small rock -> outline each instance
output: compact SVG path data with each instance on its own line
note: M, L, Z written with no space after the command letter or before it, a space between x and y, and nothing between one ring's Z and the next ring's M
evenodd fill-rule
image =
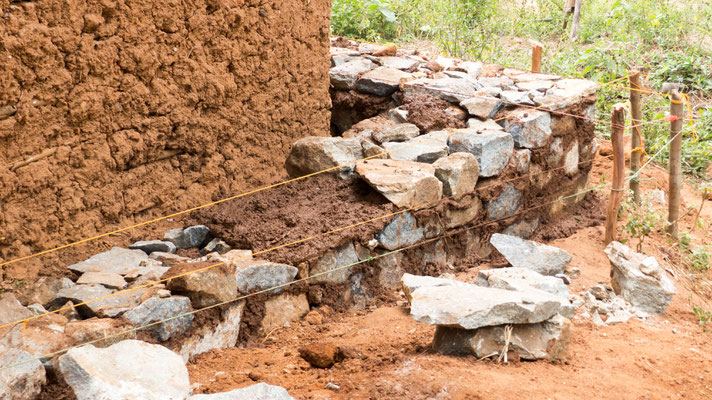
M295 142L286 162L286 169L291 177L297 177L320 171L341 165L346 165L333 172L345 179L353 174L354 164L349 164L364 157L360 141L357 138L349 139L338 137L306 137Z
M443 184L443 193L448 196L458 197L464 194L474 191L479 175L479 165L475 156L470 153L458 152L436 161L433 165L435 169L435 175Z
M235 269L235 276L237 283L237 288L240 293L245 294L255 291L259 291L273 288L287 283L293 281L299 270L295 267L284 264L273 263L265 260L253 259L246 259L231 263ZM284 288L276 288L268 293L277 294L282 292Z
M555 247L524 240L513 236L504 235L495 233L491 237L490 242L507 260L512 266L524 268L533 270L543 275L553 276L560 273L563 273L572 258L570 254L563 250Z
M17 300L13 294L9 293L4 293L0 295L0 325L3 325L20 321L31 317L34 315L32 311L25 307ZM7 327L0 330L0 337L1 337Z
M62 289L76 285L73 281L67 278L55 279L45 277L41 277L31 285L28 286L17 295L17 299L25 306L37 303L47 308L54 299L57 292Z
M414 207L432 205L442 198L442 184L435 176L435 170L431 165L409 161L391 160L370 160L357 163L356 173L391 202L399 207Z
M338 391L341 389L340 386L337 385L331 382L328 382L325 386L326 389L334 391Z
M262 323L262 329L266 334L276 328L284 326L291 322L299 320L309 312L309 304L305 293L297 294L282 293L265 301L265 311Z
M28 399L39 398L42 388L46 382L45 369L39 360L32 360L33 356L27 352L17 349L0 349L0 366L7 369L0 371L0 396L3 400Z
M164 235L164 239L173 243L180 249L197 248L206 241L209 231L209 227L202 225L195 225L184 229L178 228L170 230Z
M517 172L521 174L525 174L529 172L529 167L531 163L531 151L527 149L524 149L515 151L516 168Z
M394 127L374 132L373 135L373 139L379 143L390 142L403 142L414 138L420 135L420 129L416 125L408 123L403 123L397 125Z
M499 174L507 165L514 151L514 143L511 135L505 132L499 131L484 131L480 133L469 128L460 130L450 136L448 141L450 149L450 153L461 152L467 152L473 154L477 159L480 168L479 177L490 177Z
M180 293L190 298L194 308L202 308L234 299L238 294L237 281L235 275L235 267L227 264L216 265L209 262L179 264L173 267L163 275L163 279L170 278L166 283L167 287L172 291Z
M571 284L571 279L566 274L560 273L561 274L556 274L555 277L562 280L566 286Z
M310 283L328 283L341 284L347 281L355 264L359 262L359 258L353 243L349 242L334 249L329 250L316 261L310 270Z
M411 74L394 68L384 67L379 67L363 74L357 81L355 88L360 92L372 94L383 97L391 95L397 90L398 90L401 79L407 79L413 76Z
M522 201L522 192L517 189L511 183L507 183L502 191L497 198L487 203L487 217L491 220L496 220L508 217L516 213Z
M278 386L269 385L263 382L257 384L227 392L211 394L200 394L189 397L188 400L295 400L288 393L286 389ZM258 375L250 371L250 379L256 381L262 378L258 379L252 379Z
M240 323L245 304L245 300L235 303L233 303L223 309L221 313L221 319L217 322L200 326L191 330L190 336L183 338L178 352L186 363L193 356L207 352L216 349L221 349L234 347L237 343L240 330Z
M311 325L321 325L323 322L323 317L318 311L314 310L312 310L304 317L305 321L309 323Z
M112 273L102 272L87 272L82 274L78 280L77 279L77 284L99 284L111 289L122 289L126 288L127 284L125 280L121 275Z
M354 60L334 67L330 69L329 74L331 84L334 88L344 90L350 90L354 88L359 76L364 73L367 72L376 67L374 63L367 59L356 59Z
M604 301L608 301L612 298L611 297L608 291L607 285L598 284L593 286L589 289L589 293L591 293L597 300Z
M482 119L491 119L504 105L502 102L495 98L480 96L475 97L469 98L461 102L460 105L466 109L470 115Z
M571 278L575 278L579 277L581 272L579 267L572 267L566 269L566 274L568 274Z
M316 343L299 348L299 355L305 360L314 368L329 368L339 361L339 351L337 346L329 343Z
M129 246L129 249L136 250L141 250L148 254L154 252L175 253L176 249L176 245L170 241L152 240L150 241L140 241L136 242Z
M214 238L203 247L200 252L203 255L215 252L219 254L223 254L229 252L232 248L223 240L219 238Z
M149 259L153 259L160 262L161 264L169 267L181 263L191 260L187 257L179 256L180 255L170 253L162 252L154 252L149 255Z
M371 53L372 55L377 57L390 56L396 56L397 51L397 47L395 45L391 45L393 46L384 47L375 51Z

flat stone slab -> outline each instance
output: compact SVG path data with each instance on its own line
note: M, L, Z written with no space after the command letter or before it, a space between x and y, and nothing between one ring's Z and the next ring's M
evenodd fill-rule
M376 131L375 130L371 137L379 143L390 142L404 142L414 138L420 135L420 130L416 125L408 123L402 123L390 128L388 128Z
M348 178L352 175L355 161L364 158L360 141L354 138L328 137L308 137L299 140L294 143L286 162L286 168L290 176L297 177L324 170L330 168L343 165L344 166L332 172L344 178Z
M209 394L200 394L192 396L187 400L293 400L294 398L289 395L286 389L261 382L257 384L243 388L221 393Z
M420 61L412 58L397 57L391 56L384 56L379 58L382 66L401 70L405 71L409 71L417 66L422 63Z
M148 256L143 250L133 250L116 247L113 247L111 250L95 255L84 261L68 266L68 270L81 274L87 272L102 272L113 273L121 275L125 275L132 270L139 267L142 261L146 260Z
M542 147L549 143L552 134L551 125L551 118L549 113L544 111L519 109L512 112L505 121L505 130L512 135L516 146L533 149Z
M478 91L482 86L477 83L470 80L458 78L445 78L437 79L421 78L406 82L403 86L403 94L408 95L422 93L431 95L446 101L454 103L459 103L462 101L475 96Z
M328 251L318 259L314 263L310 270L310 283L326 283L341 284L347 281L355 264L359 262L359 258L353 243L349 242L338 247Z
M536 105L550 110L557 110L575 104L579 103L584 99L595 94L598 87L597 83L591 81L580 79L563 79L556 82L553 88L546 91L544 96L535 97L534 101Z
M274 263L266 260L254 259L249 258L231 262L235 269L235 277L237 284L238 291L243 294L269 289L293 281L298 272L296 267L284 264ZM275 294L282 292L284 288L278 288L269 292Z
M405 212L395 216L391 222L380 232L376 234L376 238L381 246L389 250L394 250L403 247L412 245L423 239L423 228L419 227L415 218L411 212Z
M449 151L447 140L448 134L444 131L435 131L415 138L402 143L394 142L390 142L382 143L382 147L389 152L389 157L394 160L413 161L423 163L432 163L443 157L447 156Z
M216 349L231 348L237 344L242 313L245 305L245 301L241 301L230 305L222 312L222 319L218 322L214 324L206 324L193 331L191 336L184 338L178 353L183 357L184 362L188 362L190 357Z
M364 73L367 72L376 67L376 65L371 61L367 59L357 59L344 63L330 69L329 73L331 84L334 88L344 90L350 90L354 88L359 76Z
M514 267L529 269L537 272L543 275L552 276L564 273L566 266L570 263L572 256L567 252L559 248L522 239L517 237L495 233L491 237L490 242L507 260Z
M129 246L129 249L136 250L141 250L150 255L151 253L156 252L175 253L177 248L175 244L169 241L153 240L148 241L140 241L136 242Z
M451 153L460 152L467 152L473 154L477 159L480 168L479 177L489 177L497 175L505 168L513 154L514 150L514 142L512 136L506 132L498 131L485 131L479 132L475 129L470 128L466 129L462 129L451 135L448 142Z
M379 67L362 75L358 80L355 87L360 92L372 94L383 97L393 94L397 90L398 90L401 79L407 79L412 77L412 74L394 68L384 67Z
M482 119L491 119L504 105L499 99L484 95L469 98L461 102L460 105L467 110L470 115Z
M59 368L65 380L73 390L79 400L89 400L100 399L109 400L140 399L155 400L187 398L190 393L190 383L187 369L181 357L164 347L135 340L126 340L102 349L89 345L72 349L59 358Z
M474 191L479 175L479 164L476 157L470 153L462 152L457 152L438 160L434 164L436 177L443 183L443 191L445 195L457 197L470 192Z
M417 162L397 160L377 160L360 161L356 167L356 173L381 194L398 207L414 207L432 205L442 198L442 184L435 176L435 170L431 165Z
M164 239L175 244L178 249L197 248L201 246L205 241L209 233L209 228L204 225L196 225L185 228L180 228L172 229L166 232Z
M77 281L77 284L99 284L111 289L123 289L127 286L127 282L125 280L121 275L113 273L101 272L87 272L82 274Z
M558 313L560 306L560 300L555 296L539 290L522 292L483 287L473 285L463 286L450 286L424 287L411 291L411 304L410 313L417 321L429 324L466 329L477 329L482 327L509 324L530 324L545 321Z
M476 281L477 285L515 291L520 290L539 289L560 297L568 298L569 294L568 288L562 279L555 277L542 275L535 271L529 269L514 267L509 268L502 268L479 271Z
M471 284L464 282L448 279L429 276L422 276L405 273L403 274L401 279L402 283L402 288L409 302L412 300L412 293L416 290L425 287L442 287L455 286L466 287L471 286Z

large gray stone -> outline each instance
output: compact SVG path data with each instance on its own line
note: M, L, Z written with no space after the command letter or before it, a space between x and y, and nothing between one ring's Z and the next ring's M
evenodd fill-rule
M206 240L209 233L209 227L202 225L195 225L184 229L180 228L172 229L166 232L164 239L175 244L178 249L197 248Z
M568 298L569 294L568 288L560 278L542 275L535 271L528 269L515 267L504 268L485 270L479 270L475 284L482 286L517 291L521 290L525 291L532 288L542 290L560 297Z
M399 248L412 245L423 239L423 228L418 226L415 218L411 212L405 212L395 216L391 222L380 232L376 234L376 238L381 246L389 250L395 250Z
M382 66L407 71L409 71L417 66L421 63L418 59L408 58L389 56L384 56L379 58Z
M114 318L89 318L91 319L70 321L65 327L64 333L76 343L85 343L89 342L96 347L106 347L127 339L134 339L136 336L136 332L126 332L134 327L128 322L122 319Z
M379 67L362 75L356 83L356 90L362 92L384 97L392 94L398 89L401 79L407 79L412 77L412 74L394 68L384 67Z
M467 152L473 154L477 159L480 168L479 177L490 177L499 174L507 165L514 151L514 142L511 135L505 132L499 131L485 131L478 133L471 128L460 130L450 136L449 143L450 153L461 152Z
M294 400L288 393L287 390L281 387L270 385L262 382L260 383L243 388L221 393L209 394L200 394L192 396L187 400Z
M297 268L289 265L274 263L269 261L256 259L242 259L244 260L235 261L231 264L236 268L235 276L238 290L241 294L246 294L255 291L259 291L273 288L287 283L293 281L298 272ZM284 288L277 288L269 292L275 294L282 292Z
M68 269L79 274L92 271L95 272L102 272L115 273L121 275L125 275L141 265L141 262L147 259L148 255L141 250L133 250L116 247L113 247L111 250L95 255L84 261L68 266Z
M482 119L491 119L504 105L499 99L483 95L469 98L461 102L460 105L466 109L470 115Z
M515 186L510 183L506 183L502 191L497 198L487 203L487 215L490 220L495 220L508 217L515 214L521 204L522 196L522 192L518 190Z
M448 279L429 276L420 276L406 273L402 275L402 288L405 295L409 302L412 301L412 294L415 290L426 287L451 287L449 286L465 287L472 286L469 283Z
M596 93L598 84L591 81L579 79L563 79L556 82L554 86L546 92L545 96L534 97L534 101L536 105L551 110L557 110L575 104L579 103L586 98Z
M534 102L529 98L528 92L524 92L513 90L507 90L501 92L500 96L506 103L504 104L511 105L521 104L526 105L534 105Z
M234 347L237 343L242 313L245 305L245 301L241 301L230 305L222 311L222 317L220 321L214 324L205 324L192 331L191 335L183 339L180 349L178 352L186 363L193 356L207 352L216 349L221 349Z
M182 296L173 296L165 298L152 297L142 303L137 307L124 314L124 317L138 327L149 325L167 319L171 320L159 323L143 330L150 332L154 337L160 341L166 341L176 335L180 335L186 331L191 326L193 319L193 314L182 315L193 311L190 299Z
M25 290L18 294L17 293L17 298L23 305L38 304L47 307L51 301L55 298L57 292L62 289L74 286L74 282L68 278L56 279L44 277L41 277Z
M371 186L398 207L405 207L409 208L433 205L442 198L442 184L435 176L435 169L429 164L397 160L377 160L360 161L356 167L356 173L364 179Z
M350 177L353 173L355 161L364 158L361 145L358 139L350 139L338 137L309 137L298 140L294 144L286 162L286 168L290 176L295 177L301 176L331 168L342 165L344 166L332 171L344 179Z
M613 242L606 247L605 252L608 257L612 267L612 274L611 285L616 293L620 295L632 305L645 312L657 314L663 314L672 300L673 295L677 293L674 283L660 266L654 257L641 254L618 242Z
M360 75L371 70L375 67L374 63L367 59L357 59L334 67L330 69L329 74L331 84L334 88L344 90L350 90L354 88L357 80Z
M457 152L436 161L433 165L435 168L435 175L443 184L443 193L448 196L452 196L457 197L470 192L474 191L479 175L479 165L475 156L470 153L462 152Z
M373 139L379 143L390 142L403 142L414 138L420 135L420 129L416 125L408 123L403 123L395 126L394 127L376 131L372 135Z
M129 249L136 250L141 250L150 255L150 254L154 252L158 252L175 253L177 248L175 244L169 241L153 240L148 241L140 241L136 242L129 246Z
M72 349L59 358L59 367L65 380L73 390L78 400L93 400L98 399L107 400L144 399L149 400L182 399L187 398L190 393L190 383L187 369L181 357L164 347L135 340L126 340L102 349L89 345Z
M16 349L0 349L0 366L4 369L0 369L0 400L20 400L38 398L46 381L45 369L39 360L34 360L32 355L22 350Z
M167 288L190 298L194 308L202 308L234 299L238 296L238 290L234 267L230 263L222 264L204 262L199 264L180 264L173 267L164 274L163 278L172 278L167 281Z
M435 131L415 138L402 143L394 142L390 142L382 143L382 147L389 153L389 157L394 160L398 160L411 161L425 163L432 163L443 157L448 156L447 132L443 131Z
M77 281L77 284L99 284L111 289L123 289L127 286L127 282L125 280L121 275L113 273L101 272L87 272L82 274Z
M566 267L570 262L572 258L569 253L561 249L551 246L521 239L517 237L495 233L491 237L490 242L507 260L513 266L533 270L543 275L552 276L559 274L564 273Z
M355 250L353 243L349 242L329 251L317 260L311 268L310 275L314 277L310 279L310 283L333 283L338 284L345 283L348 279L355 264L359 262L359 258ZM320 274L316 276L313 275Z
M421 78L406 82L403 86L403 93L406 95L421 93L428 94L446 101L457 103L475 96L477 92L481 87L478 83L469 80L457 78L447 78L435 79Z
M546 321L534 324L513 325L509 345L509 351L516 353L522 360L535 360L544 359L552 361L566 361L568 344L570 340L570 320L557 315ZM478 358L499 356L505 344L505 326L501 325L473 330L469 330L440 326L436 328L433 344L434 350L442 354L453 355L473 355Z
M470 285L466 286L448 286L422 287L411 292L411 304L410 313L417 321L433 325L438 325L468 329L476 329L487 326L494 326L508 324L528 324L541 322L553 317L560 309L560 300L555 296L539 290L521 291L513 291Z
M444 221L446 228L450 229L465 225L475 219L479 215L482 208L482 203L480 199L476 197L472 197L463 201L457 207L453 205L448 205L444 213Z
M514 141L517 146L531 149L540 148L548 143L552 134L550 113L538 110L520 109L513 111L505 121L505 130L512 135Z
M106 297L113 294L115 290L109 289L102 285L98 284L90 284L88 285L77 285L70 288L63 289L58 292L53 304L63 304L71 300L74 304L87 303L78 306L77 311L85 318L97 316L98 317L115 317L120 315L138 305L138 298L142 294L139 290L127 292L117 295Z

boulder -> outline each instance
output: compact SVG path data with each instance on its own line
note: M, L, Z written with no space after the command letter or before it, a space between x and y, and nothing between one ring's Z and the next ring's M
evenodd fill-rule
M362 148L359 140L355 138L349 139L338 137L306 137L295 142L289 155L286 162L286 167L287 171L291 177L297 177L343 165L341 167L332 171L344 179L350 177L353 173L355 161L364 158Z
M470 285L463 286L449 286L423 287L411 292L411 304L410 313L417 321L433 325L441 325L465 329L477 329L482 327L509 324L530 324L545 321L558 313L561 301L558 297L539 290L513 291Z
M424 163L432 163L443 157L448 156L447 132L443 131L437 131L422 135L402 143L394 142L390 142L382 143L382 147L389 153L389 157L394 160L399 160L412 161Z
M139 267L142 261L146 260L148 256L143 250L133 250L116 247L113 247L111 250L95 255L84 261L68 266L68 269L76 273L81 274L87 272L100 272L115 273L121 275L125 275L134 269Z
M375 131L372 136L378 143L391 142L403 142L414 138L420 135L420 129L416 125L408 123L401 123L391 128Z
M314 265L310 268L310 276L314 276L310 279L310 283L328 283L341 284L346 282L351 274L354 265L359 262L359 257L352 242L348 242L336 248L329 250L323 255L315 261Z
M421 93L425 93L449 102L458 103L472 97L476 96L478 91L481 87L478 83L467 79L455 78L447 78L436 79L422 78L409 81L404 83L402 91L406 96Z
M479 177L490 177L499 174L507 165L514 151L514 142L511 135L505 132L499 131L483 131L479 133L471 128L459 130L450 136L448 143L449 143L450 153L463 152L467 152L473 154L477 159L480 168Z
M391 160L370 160L357 163L356 173L397 207L405 207L409 208L432 205L442 198L442 184L435 176L435 170L431 165L409 161Z
M257 384L243 388L221 393L209 394L200 394L191 396L188 400L293 400L294 398L289 395L286 389L261 382Z
M509 344L509 351L514 353L524 360L544 360L563 362L567 360L567 350L570 339L570 320L557 315L546 321L533 324L519 324L513 325ZM441 354L454 355L473 355L478 358L499 356L505 344L505 325L486 327L474 330L468 330L442 326L437 326L433 342L433 349Z
M186 229L180 228L172 229L166 232L164 239L175 244L178 249L197 248L204 243L207 238L210 231L208 227L203 225L197 225L184 228Z
M273 288L287 283L293 281L298 272L297 268L289 265L270 262L265 260L253 259L250 258L232 262L232 264L235 268L235 277L237 284L238 291L242 294L246 294L255 291L260 291ZM277 294L282 292L284 288L276 288L268 293Z
M5 400L18 400L39 398L43 386L46 382L45 369L39 360L33 359L32 355L22 350L16 349L0 349L0 365L4 369L0 369L0 399Z
M138 327L151 326L143 330L150 332L156 339L162 342L169 340L173 336L180 335L189 329L192 323L194 314L182 315L193 311L190 299L182 296L173 296L165 298L156 297L154 296L145 301L135 308L126 313L124 317ZM150 325L166 319L171 319L155 325Z
M263 333L268 333L274 329L280 327L287 325L292 322L300 319L309 312L309 305L306 293L295 294L283 293L277 296L267 299L264 304L265 313L262 322Z
M231 304L221 311L221 319L217 322L203 325L192 331L191 335L184 338L178 351L186 363L193 356L207 352L216 349L221 349L234 347L237 343L241 319L245 304L245 300L240 302Z
M235 273L235 267L230 264L217 264L213 262L194 263L179 264L173 267L163 275L163 279L170 278L166 283L168 289L189 297L194 308L202 308L234 299L239 295Z
M674 283L660 266L654 257L641 254L618 242L613 242L606 247L605 252L608 257L612 267L612 274L611 285L616 294L620 295L633 306L647 313L660 314L664 313L672 299L673 295L677 293Z
M357 80L360 75L374 68L375 64L371 60L360 58L334 67L330 69L329 74L331 84L334 88L344 90L350 90L354 88Z
M412 245L423 239L423 228L418 226L417 221L411 212L404 212L395 216L391 222L381 231L375 237L381 246L389 250L393 250Z
M363 74L357 81L355 88L360 92L372 94L383 97L391 95L397 90L398 90L401 79L408 79L412 77L411 74L394 68L384 67L379 67Z
M458 152L436 161L433 165L435 169L435 175L443 184L443 193L448 196L458 197L464 194L473 192L479 176L479 165L475 156L470 153Z
M190 383L187 369L180 356L164 347L135 340L126 340L105 348L97 348L91 345L71 349L59 358L59 367L64 379L73 390L78 400L102 399L106 400L143 399L185 399L190 393Z
M151 253L156 252L175 253L177 248L175 244L169 241L153 240L148 241L140 241L136 242L129 246L129 249L136 250L141 250L150 255Z
M77 284L84 284L88 285L97 284L102 285L110 289L123 289L127 286L127 282L125 280L121 275L113 273L103 272L87 272L82 274L77 281Z
M482 119L491 119L504 105L499 99L483 95L469 98L461 102L460 105L466 109L470 115Z
M548 143L552 135L550 114L544 111L525 109L517 109L511 113L505 121L505 130L512 135L516 146L532 149L543 147Z
M517 212L522 200L522 192L517 189L512 183L506 183L501 193L495 199L488 202L487 205L487 217L491 220L496 220L509 217Z
M517 237L495 233L491 237L490 242L507 260L512 266L532 270L547 276L554 276L558 274L564 273L566 267L570 262L572 258L569 253L561 249L551 246L521 239Z

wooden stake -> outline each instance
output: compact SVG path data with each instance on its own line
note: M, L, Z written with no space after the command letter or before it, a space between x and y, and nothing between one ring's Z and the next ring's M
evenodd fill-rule
M571 35L570 37L572 40L576 38L578 31L581 12L581 6L582 0L576 0L575 3L574 14L573 18Z
M683 122L683 103L682 98L676 89L671 91L671 116L677 117L677 120L671 122L671 128L670 133L671 137L669 163L669 203L667 232L674 238L678 238L678 224L680 204L680 191L682 180L681 153L682 137L681 133Z
M642 120L641 95L639 89L641 88L639 71L633 70L629 72L631 112L632 122L631 136L632 134L631 148L634 149L641 147L642 130L640 124ZM634 203L639 205L641 201L640 194L639 177L633 177L630 181L630 188L633 193L633 199ZM640 169L642 151L633 151L631 154L631 163L630 168L633 174Z
M575 0L566 0L563 10L563 30L566 30L567 26L568 25L569 15L573 13L575 8Z
M615 239L617 218L624 189L624 174L625 168L624 145L623 136L625 128L625 106L622 104L617 104L613 106L612 118L611 137L613 149L613 162L614 166L612 187L607 212L605 238L604 242L607 245Z
M540 45L534 45L533 49L532 50L532 73L541 73L542 53L542 46Z

